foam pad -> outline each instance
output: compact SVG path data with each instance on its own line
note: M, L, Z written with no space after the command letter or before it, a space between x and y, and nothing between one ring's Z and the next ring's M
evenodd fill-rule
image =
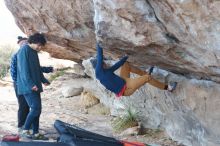
M56 120L54 126L60 135L59 141L65 143L72 144L78 146L116 146L123 146L123 144L119 141L113 138L104 136L96 133L91 132L76 126L77 125L71 125L67 123L61 122L63 121Z

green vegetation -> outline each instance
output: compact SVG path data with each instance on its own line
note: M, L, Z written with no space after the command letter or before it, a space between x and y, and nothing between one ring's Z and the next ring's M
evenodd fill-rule
M135 127L133 126L138 126L138 122L137 118L138 116L137 112L132 111L131 108L128 108L126 111L125 115L121 116L122 117L117 117L117 118L113 120L112 125L115 132L120 132L128 128Z
M4 46L0 46L0 79L6 76L6 75L9 71L10 65L10 61L12 56L15 51L16 51L15 46L9 45L2 45Z
M49 81L51 82L60 76L63 76L65 72L63 71L58 71L56 72L49 77Z
M70 69L67 67L68 68L63 68L58 70L49 77L49 81L51 82L57 78L64 75L66 70Z

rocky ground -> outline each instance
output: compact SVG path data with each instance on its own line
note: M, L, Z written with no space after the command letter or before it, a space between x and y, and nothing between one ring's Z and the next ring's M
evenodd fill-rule
M94 105L93 107L85 109L80 102L80 95L67 98L64 98L62 94L62 86L68 82L69 83L77 84L77 82L86 82L82 80L84 79L79 79L77 75L71 73L67 73L62 76L57 78L52 82L50 86L47 86L42 94L42 99L43 109L40 122L40 128L41 132L45 134L49 137L51 141L55 141L58 136L56 131L53 126L54 122L58 119L65 122L77 125L91 131L108 136L114 137L125 140L132 141L138 141L150 144L155 144L159 146L178 146L178 144L170 139L163 131L157 130L148 130L144 135L140 135L132 136L116 134L113 130L111 124L113 117L108 113L108 108L100 104ZM17 132L16 125L16 120L17 102L14 93L12 85L7 82L7 84L1 84L0 92L1 94L0 100L1 102L0 111L1 115L0 122L0 137L6 134L15 133Z

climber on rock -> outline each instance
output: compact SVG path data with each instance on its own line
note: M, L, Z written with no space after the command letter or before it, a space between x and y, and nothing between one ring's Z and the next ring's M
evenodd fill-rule
M95 60L91 60L91 62L95 70L96 77L105 88L115 93L117 97L124 96L128 96L132 95L135 91L145 84L148 83L151 85L163 90L167 90L171 92L176 89L177 83L178 82L174 82L168 85L167 85L156 80L151 76L154 67L151 67L148 73L131 65L127 62L128 56L124 57L112 66L108 68L104 68L103 55L103 50L98 43L96 47L97 49L97 57ZM130 72L140 75L140 77L132 78L130 78ZM120 74L119 76L114 73L118 68L120 68L121 66Z

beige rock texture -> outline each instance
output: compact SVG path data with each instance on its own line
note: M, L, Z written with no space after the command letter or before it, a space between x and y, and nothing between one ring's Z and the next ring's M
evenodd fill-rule
M219 31L220 27L219 20L220 16L219 8L220 2L215 0L166 0L162 1L156 0L73 0L64 0L60 1L56 0L40 0L36 1L28 0L4 0L7 6L14 16L17 24L25 34L30 34L30 29L34 32L38 31L45 34L49 42L45 49L48 52L54 57L65 59L69 59L74 61L79 62L86 58L94 55L96 39L101 42L105 50L106 54L115 58L125 53L129 55L129 61L134 63L139 66L146 66L148 64L155 64L164 69L187 76L199 79L210 79L219 82L219 63L220 53L219 49L220 43Z
M69 0L59 1L49 0L45 1L41 0L40 1L24 0L18 1L5 1L9 9L15 17L15 21L22 31L28 35L32 32L39 32L44 33L47 38L49 42L45 48L45 51L49 52L52 56L57 58L73 60L73 61L80 62L84 57L92 55L95 51L94 46L95 42L95 38L93 18L94 13L93 4L92 0L73 0L75 1Z
M95 47L96 41L99 41L104 50L106 56L116 59L125 54L129 55L128 61L139 67L146 69L150 65L156 65L159 72L155 71L155 75L163 76L162 81L167 79L179 82L179 86L175 93L171 94L146 85L132 96L121 101L116 101L113 94L109 92L96 82L98 86L91 89L98 98L100 94L100 101L109 106L114 114L116 110L115 106L122 108L130 105L140 111L140 117L144 122L146 127L161 127L167 130L168 134L174 139L183 144L196 146L205 145L220 145L219 137L220 137L219 126L220 122L219 107L220 102L219 97L220 93L219 89L220 75L220 32L219 34L220 26L220 1L216 0L61 0L39 0L35 1L29 0L4 0L7 6L14 16L16 22L20 29L28 35L31 31L44 33L49 42L44 49L52 56L57 58L68 59L81 64L83 60L95 55Z
M99 103L99 100L93 95L89 92L85 91L84 90L81 94L80 102L81 104L84 108L88 108L93 106Z

